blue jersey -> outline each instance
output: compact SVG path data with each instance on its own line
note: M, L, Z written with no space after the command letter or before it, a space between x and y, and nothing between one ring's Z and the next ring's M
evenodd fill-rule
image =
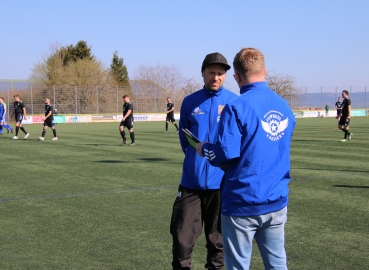
M0 118L2 116L4 112L4 107L7 105L3 102L1 102L0 105Z
M5 102L1 102L0 105L0 119L1 121L5 121L6 115L4 112L5 112L6 105Z

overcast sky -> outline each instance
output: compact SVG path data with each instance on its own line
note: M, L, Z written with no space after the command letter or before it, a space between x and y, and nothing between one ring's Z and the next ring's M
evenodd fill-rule
M86 40L96 58L109 67L115 49L128 68L129 74L133 74L139 65L175 64L186 78L193 78L201 83L201 64L206 54L217 51L221 53L232 63L234 55L243 47L256 47L265 54L267 69L278 74L288 74L295 77L297 85L311 89L361 87L369 86L369 0L363 0L239 0L220 1L196 0L179 1L173 0L134 0L130 1L118 0L63 0L0 0L0 79L27 79L33 67L49 49L51 44L74 45L80 40ZM233 68L228 73L225 86L238 93L238 88L232 78Z

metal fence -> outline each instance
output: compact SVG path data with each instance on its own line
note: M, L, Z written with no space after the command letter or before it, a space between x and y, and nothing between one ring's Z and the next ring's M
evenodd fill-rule
M369 103L368 87L364 86L356 87L351 86L345 87L304 87L299 96L299 100L293 104L293 108L301 107L305 109L317 108L322 109L328 104L334 110L335 103L338 99L338 97L342 97L341 92L346 89L349 93L349 97L351 100L353 109L368 109Z
M45 98L50 98L52 104L57 110L59 114L118 114L122 113L123 101L123 95L128 94L130 97L130 101L134 104L134 113L164 113L166 110L166 98L170 96L175 105L176 110L178 112L184 97L189 94L179 90L175 91L168 91L161 89L150 82L136 81L131 83L129 87L119 87L115 86L111 87L93 86L89 87L65 86L39 87L29 82L7 82L0 82L0 95L8 105L8 116L13 112L12 104L14 95L18 94L23 102L26 106L27 114L44 114Z
M151 82L143 81L131 81L129 87L121 87L93 86L89 87L65 86L40 87L28 81L22 81L0 80L0 95L8 105L8 116L12 113L13 109L11 105L15 94L20 95L22 101L25 103L28 114L44 114L44 101L46 97L50 98L51 102L60 114L118 114L122 113L123 100L122 97L125 93L130 95L130 99L134 106L134 113L164 113L166 109L166 98L170 96L175 106L175 111L179 112L184 97L190 93L179 89L170 91L162 89ZM369 104L369 99L366 86L358 87L306 87L301 90L299 96L291 95L283 95L294 110L310 110L323 109L327 103L333 110L336 101L341 95L342 90L347 90L349 91L353 109L366 109Z

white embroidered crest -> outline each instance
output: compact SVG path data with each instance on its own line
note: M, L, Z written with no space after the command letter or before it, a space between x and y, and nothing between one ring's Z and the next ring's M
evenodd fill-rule
M288 127L289 122L288 118L282 120L283 114L279 112L275 111L269 111L264 117L265 121L261 120L261 123L262 127L267 134L267 136L270 140L274 141L278 141L284 134L285 129Z

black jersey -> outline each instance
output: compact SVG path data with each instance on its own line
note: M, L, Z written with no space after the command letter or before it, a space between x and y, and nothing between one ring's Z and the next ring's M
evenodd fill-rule
M335 104L335 105L337 109L341 109L343 104L343 102L337 101Z
M15 101L14 104L14 111L16 115L23 115L23 108L25 108L25 106L23 102L21 101Z
M344 99L342 103L342 115L343 117L347 117L348 115L348 106L351 105L351 100L349 99Z
M46 117L49 113L50 111L51 113L52 114L48 117L47 121L48 119L52 120L54 119L53 116L53 109L52 105L45 105L45 111L44 109L45 115Z
M133 106L131 102L126 102L128 103L124 103L123 108L123 118L126 115L129 110L131 110L131 112L129 116L126 118L130 118L132 117L133 119Z
M174 104L172 103L167 103L167 111L171 110L174 106ZM174 115L174 111L172 111L167 114L169 115Z

